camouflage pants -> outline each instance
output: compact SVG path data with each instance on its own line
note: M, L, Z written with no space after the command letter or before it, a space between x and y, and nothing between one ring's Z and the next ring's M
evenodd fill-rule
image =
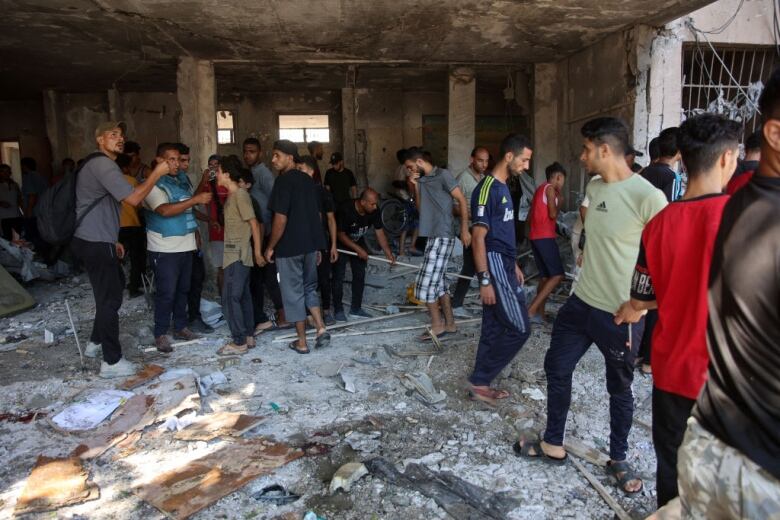
M683 518L715 520L722 519L747 519L780 520L780 481L735 449L725 444L710 433L692 417L688 421L688 425L683 442L678 453L678 485Z

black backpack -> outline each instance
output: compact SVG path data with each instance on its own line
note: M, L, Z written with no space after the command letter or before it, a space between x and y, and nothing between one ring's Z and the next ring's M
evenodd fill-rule
M41 196L36 206L37 227L41 238L51 245L63 245L69 241L82 221L107 195L100 197L91 203L80 217L76 218L76 187L78 174L89 161L100 156L107 157L102 152L94 152L86 157L81 166L70 175L65 176L61 181L47 189Z

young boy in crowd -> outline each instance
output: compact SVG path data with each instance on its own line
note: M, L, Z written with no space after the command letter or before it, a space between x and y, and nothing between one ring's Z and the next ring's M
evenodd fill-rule
M238 158L229 157L220 162L217 177L218 183L229 191L224 207L224 217L225 227L223 263L224 279L222 302L233 340L218 350L218 355L243 354L255 346L254 331L254 316L249 285L249 274L254 262L262 266L265 262L261 254L261 230L249 192L238 185L242 182L242 170Z
M540 276L540 281L537 287L537 292L532 302L528 308L529 320L533 323L540 324L544 322L543 317L547 299L552 292L564 278L564 271L556 238L556 220L563 201L562 191L565 180L566 172L561 164L554 162L546 168L546 177L547 181L536 190L532 202L530 216L531 223L529 237L534 257Z

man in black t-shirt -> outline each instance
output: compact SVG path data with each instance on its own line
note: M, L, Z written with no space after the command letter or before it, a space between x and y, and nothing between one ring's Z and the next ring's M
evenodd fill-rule
M336 152L331 155L330 161L331 167L325 172L324 183L325 187L332 193L335 203L338 206L347 201L357 198L357 183L354 175L352 171L344 167L344 160L341 152Z
M780 308L777 303L780 290L780 221L777 217L780 206L780 69L774 71L763 91L759 103L763 121L763 140L759 169L747 185L735 193L725 206L714 248L709 280L709 312L707 328L709 359L708 378L694 408L678 457L678 484L683 517L706 518L780 518L780 360Z
M394 264L395 258L389 246L377 208L379 196L375 190L368 188L361 194L361 198L344 202L338 209L337 214L339 247L352 251L358 255L342 254L335 265L333 279L334 313L335 320L346 321L343 309L343 284L347 261L350 263L352 274L352 297L349 317L357 319L371 317L368 313L362 310L362 302L365 279L365 273L368 257L368 248L364 238L370 227L374 227L378 242L388 260Z
M316 327L316 348L328 346L330 342L330 336L323 323L317 291L317 265L320 258L320 251L325 248L321 219L321 198L311 176L295 168L295 164L300 160L296 145L288 140L279 140L273 144L272 166L281 173L274 184L269 203L270 208L274 213L271 225L271 233L265 255L267 261L276 262L286 319L295 323L298 338L288 347L301 354L309 353L305 331L306 309L310 312Z
M664 192L668 202L672 202L680 197L681 188L678 177L672 168L680 159L680 154L677 142L678 127L671 127L663 130L659 135L656 142L658 147L659 157L638 173L657 188Z

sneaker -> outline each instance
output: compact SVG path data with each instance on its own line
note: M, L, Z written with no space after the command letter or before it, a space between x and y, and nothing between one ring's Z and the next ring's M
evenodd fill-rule
M337 322L336 321L334 317L331 313L327 313L326 312L323 318L324 320L324 324L327 326L333 325Z
M162 353L170 353L174 351L166 335L163 335L155 338L155 344L158 351Z
M95 358L102 354L102 347L100 344L94 343L90 341L86 346L84 354L86 357Z
M457 307L453 307L452 309L453 313L453 316L457 318L468 319L472 317L470 313L467 311L461 306Z
M233 342L226 344L217 351L217 354L222 356L233 355L241 355L246 354L248 350L246 345L237 345Z
M196 318L188 323L187 329L192 330L191 331L203 334L209 334L215 331L214 329L208 325L200 318Z
M347 318L343 310L338 310L340 311L335 311L333 315L334 319L339 322L346 322Z
M369 318L373 317L361 308L356 308L358 309L350 309L349 316L351 318L359 319L364 318Z
M117 363L110 365L104 361L101 364L101 368L99 374L100 377L106 379L131 376L137 373L139 367L135 364L128 361L124 358L121 358Z
M174 339L188 341L199 339L200 337L186 327L179 331L175 331L173 335Z

